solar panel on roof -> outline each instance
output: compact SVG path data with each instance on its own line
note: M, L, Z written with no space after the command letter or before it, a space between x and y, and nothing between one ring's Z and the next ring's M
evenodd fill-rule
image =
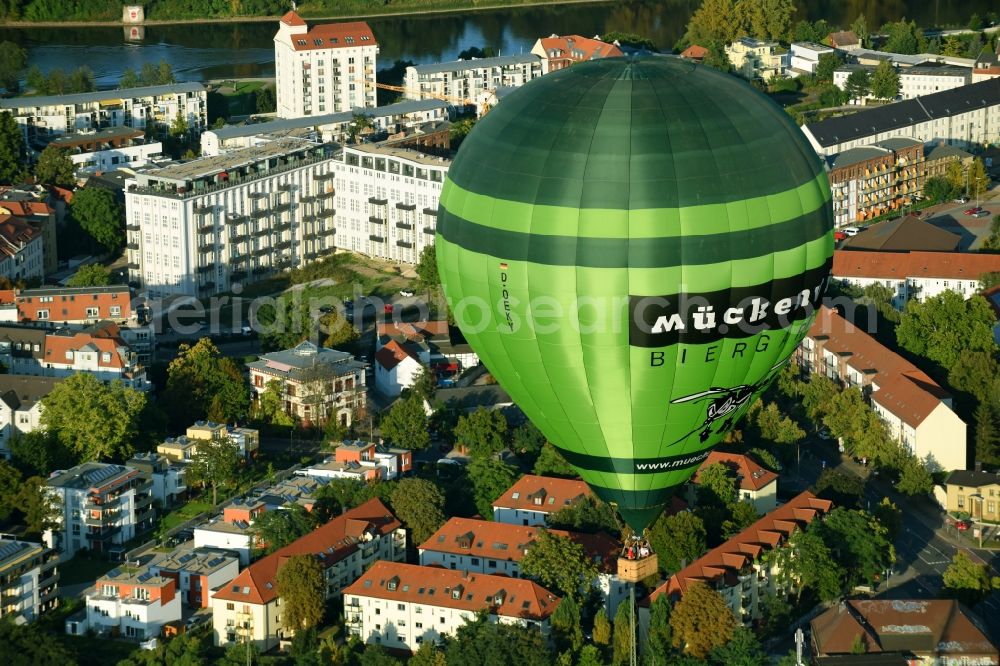
M179 563L183 564L188 562L196 557L194 554L190 553L184 555L179 558Z
M147 571L146 573L140 575L137 580L141 583L145 582L154 577L153 573Z
M110 578L113 578L118 576L122 573L120 569L116 568L112 570L106 575Z
M207 566L212 567L216 566L224 561L225 558L221 557L218 557L213 559L208 562Z
M21 550L21 546L17 543L8 543L0 546L0 559L4 559L13 555Z

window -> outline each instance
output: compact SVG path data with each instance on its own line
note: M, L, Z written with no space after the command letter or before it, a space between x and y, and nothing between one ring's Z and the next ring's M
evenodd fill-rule
M960 494L957 498L957 507L960 509L964 508L965 504L965 496Z
M397 604L397 610L401 611L405 610L405 604L399 603L401 604Z
M86 310L86 317L99 317L99 307L87 307Z
M111 306L110 309L110 315L116 317L120 316L121 314L121 306Z

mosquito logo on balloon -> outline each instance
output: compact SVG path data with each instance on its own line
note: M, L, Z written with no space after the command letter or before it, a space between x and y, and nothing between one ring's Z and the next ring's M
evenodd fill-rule
M686 396L672 400L670 404L681 404L695 402L711 398L711 402L708 407L705 420L702 424L673 443L678 443L685 440L700 429L700 441L705 442L710 437L713 425L721 419L726 419L717 433L723 433L731 429L736 418L736 413L749 404L753 397L770 383L780 370L784 366L789 362L787 358L772 367L764 377L755 383L739 385L731 388L721 388L715 387Z

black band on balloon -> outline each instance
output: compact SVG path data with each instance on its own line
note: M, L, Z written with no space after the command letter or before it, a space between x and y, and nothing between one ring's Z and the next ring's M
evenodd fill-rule
M710 453L711 449L679 455L653 458L621 458L592 456L556 447L561 454L568 463L582 470L623 474L643 474L671 472L700 466Z

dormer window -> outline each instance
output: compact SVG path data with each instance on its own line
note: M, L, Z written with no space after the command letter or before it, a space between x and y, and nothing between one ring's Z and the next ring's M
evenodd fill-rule
M457 600L462 598L463 588L460 584L459 586L454 587L452 591L452 598Z
M387 589L390 591L396 591L400 580L398 576L394 576L394 577L390 579L387 583Z

